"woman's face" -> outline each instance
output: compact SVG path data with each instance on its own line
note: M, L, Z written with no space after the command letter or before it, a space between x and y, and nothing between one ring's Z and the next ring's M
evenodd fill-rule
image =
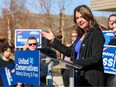
M80 12L76 12L76 21L79 27L83 29L83 30L87 30L89 25L88 21L87 20L83 18L82 14Z
M7 58L10 58L11 54L12 53L10 48L8 48L5 52L4 50L3 56Z

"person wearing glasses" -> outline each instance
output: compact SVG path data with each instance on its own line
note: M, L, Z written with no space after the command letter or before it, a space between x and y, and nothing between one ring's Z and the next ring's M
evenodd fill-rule
M75 30L73 33L72 31L71 38L71 44L73 44L76 39L78 34L77 33Z
M68 69L61 69L62 79L63 77L63 82L65 87L69 87L69 78L70 80L69 73L69 67L66 68ZM76 31L73 31L71 35L71 43L66 45L68 47L69 47L73 44L76 39L78 34L77 33ZM70 62L71 60L71 58L64 55L63 60L68 61Z
M46 55L50 56L50 57L55 57L56 58L56 52L54 52L52 49L49 48L49 44L50 42L47 43L47 46L43 48L37 48L38 47L37 39L35 37L30 37L27 39L27 43L24 46L23 50L31 50L31 51L34 51L34 50L40 50L40 53L44 53ZM40 62L40 86L45 86L46 85L46 77L48 72L48 66L42 63L46 63L44 61ZM25 87L28 87L29 86L29 87L31 86L31 87L33 87L32 85L27 85ZM40 56L41 59L44 57L45 58L45 56ZM35 86L34 87L35 87ZM38 87L38 86L37 87Z
M39 50L37 49L38 45L37 40L35 37L30 37L27 39L27 43L24 45L23 50L31 50L29 51ZM47 72L47 68L46 66L46 72L41 69L45 68L43 65L40 65L40 73L41 71L40 76L40 85L42 85L42 86L46 84L46 80ZM29 87L27 86L32 87L33 87L33 85L29 85L25 84L25 87Z
M37 39L34 37L29 37L26 44L24 45L23 50L28 50L26 49L31 50L36 50L38 46Z

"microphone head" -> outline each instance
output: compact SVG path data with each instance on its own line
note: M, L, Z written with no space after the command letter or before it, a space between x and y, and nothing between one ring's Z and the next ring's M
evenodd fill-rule
M56 35L56 38L61 39L62 37L62 35L58 35L57 37Z

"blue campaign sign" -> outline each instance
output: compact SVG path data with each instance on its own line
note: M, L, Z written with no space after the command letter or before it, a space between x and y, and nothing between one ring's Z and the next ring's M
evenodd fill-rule
M116 46L105 45L104 48L102 57L103 59L104 71L105 73L116 74Z
M5 87L9 87L15 84L14 81L14 77L13 79L14 74L13 70L14 68L14 64L13 64L0 68L0 75L1 75L4 86Z
M32 36L36 38L37 38L38 46L39 49L41 46L41 33L40 35L41 30L40 29L36 30L38 29L16 29L15 32L15 47L18 48L23 48L23 47L26 43L28 38Z
M39 51L38 50L32 51L26 50L28 51L15 51L15 75L14 79L15 77L14 81L23 83L27 84L36 85L40 85L40 62Z
M105 42L104 45L109 45L107 44L111 41L110 40L114 38L114 34L113 31L103 31L103 34L105 38Z

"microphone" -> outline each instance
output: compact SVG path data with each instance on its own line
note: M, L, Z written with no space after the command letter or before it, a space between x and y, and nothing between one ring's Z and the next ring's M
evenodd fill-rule
M62 37L62 35L57 35L56 38L61 39Z

